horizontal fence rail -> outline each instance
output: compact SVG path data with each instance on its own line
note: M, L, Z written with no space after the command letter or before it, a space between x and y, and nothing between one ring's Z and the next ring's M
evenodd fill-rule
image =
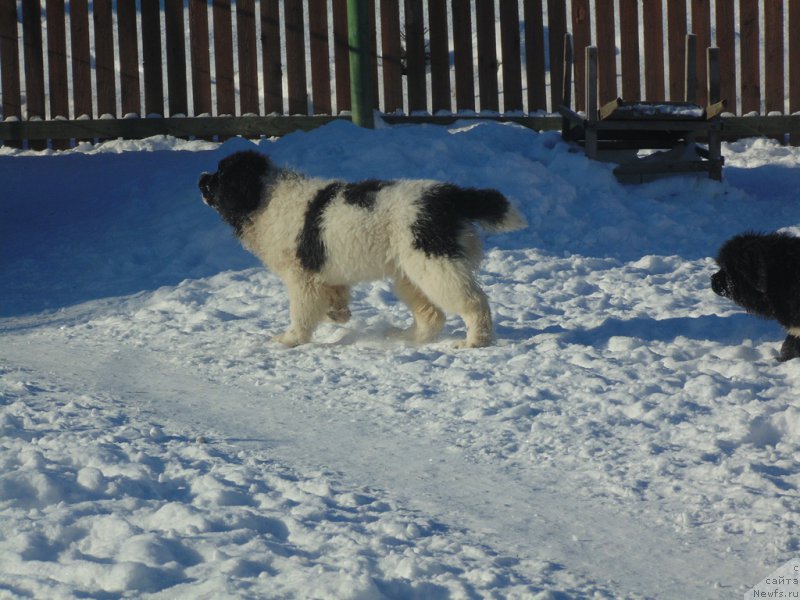
M311 128L351 110L346 0L92 0L0 0L0 138L6 143L47 139L54 148L66 147L78 140L120 136L137 137L172 131L184 136L279 135L295 128ZM374 107L394 120L429 115L443 119L451 115L514 119L546 128L559 126L551 116L562 102L564 33L571 32L576 50L591 45L598 47L598 104L620 96L629 101L685 99L685 34L695 33L698 49L718 46L720 94L732 114L783 117L730 126L768 133L797 131L800 108L800 0L402 0L370 0L368 18ZM707 103L705 52L699 51L695 67L699 84L693 96L701 104ZM585 75L584 52L576 51L573 81L582 82ZM572 94L574 109L583 110L586 102L584 85L576 85Z

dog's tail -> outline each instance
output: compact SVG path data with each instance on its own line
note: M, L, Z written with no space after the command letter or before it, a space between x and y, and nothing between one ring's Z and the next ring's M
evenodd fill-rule
M464 218L478 223L488 232L496 233L513 231L525 228L527 224L525 217L514 207L504 195L495 189L465 188L448 184L442 184L430 191L431 195L436 197L436 203L450 204L452 211Z

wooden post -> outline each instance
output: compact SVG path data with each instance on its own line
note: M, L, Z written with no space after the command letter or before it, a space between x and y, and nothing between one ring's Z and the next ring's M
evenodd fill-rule
M348 0L347 5L350 77L351 85L352 119L354 124L370 129L374 128L371 73L370 68L369 45L368 4L367 0Z

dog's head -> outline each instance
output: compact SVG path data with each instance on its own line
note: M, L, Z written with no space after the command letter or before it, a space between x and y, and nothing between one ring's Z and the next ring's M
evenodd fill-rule
M204 202L216 210L224 220L234 227L238 234L247 219L262 203L264 179L274 167L267 157L255 151L241 151L233 154L221 160L215 173L203 173L198 182Z
M768 270L767 262L769 257L770 237L766 235L749 233L737 236L727 241L721 248L716 259L720 271L711 276L711 287L716 294L728 298L749 312L769 318L774 317L774 310L768 294Z

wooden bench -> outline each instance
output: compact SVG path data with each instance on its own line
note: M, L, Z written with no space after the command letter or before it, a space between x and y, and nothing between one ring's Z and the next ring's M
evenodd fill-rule
M696 83L691 72L687 72L687 100L683 102L626 102L619 97L597 110L597 48L586 47L586 114L580 114L570 108L572 59L571 40L568 34L565 45L564 104L558 108L562 118L562 137L581 146L589 158L619 163L613 173L622 183L639 183L667 175L693 173L706 175L714 180L721 180L724 160L721 154L721 122L719 117L726 105L719 100L705 108L691 101ZM719 71L713 65L718 55L715 49L709 49L709 65L710 99L718 88L712 80ZM693 36L687 36L687 65L694 65Z

